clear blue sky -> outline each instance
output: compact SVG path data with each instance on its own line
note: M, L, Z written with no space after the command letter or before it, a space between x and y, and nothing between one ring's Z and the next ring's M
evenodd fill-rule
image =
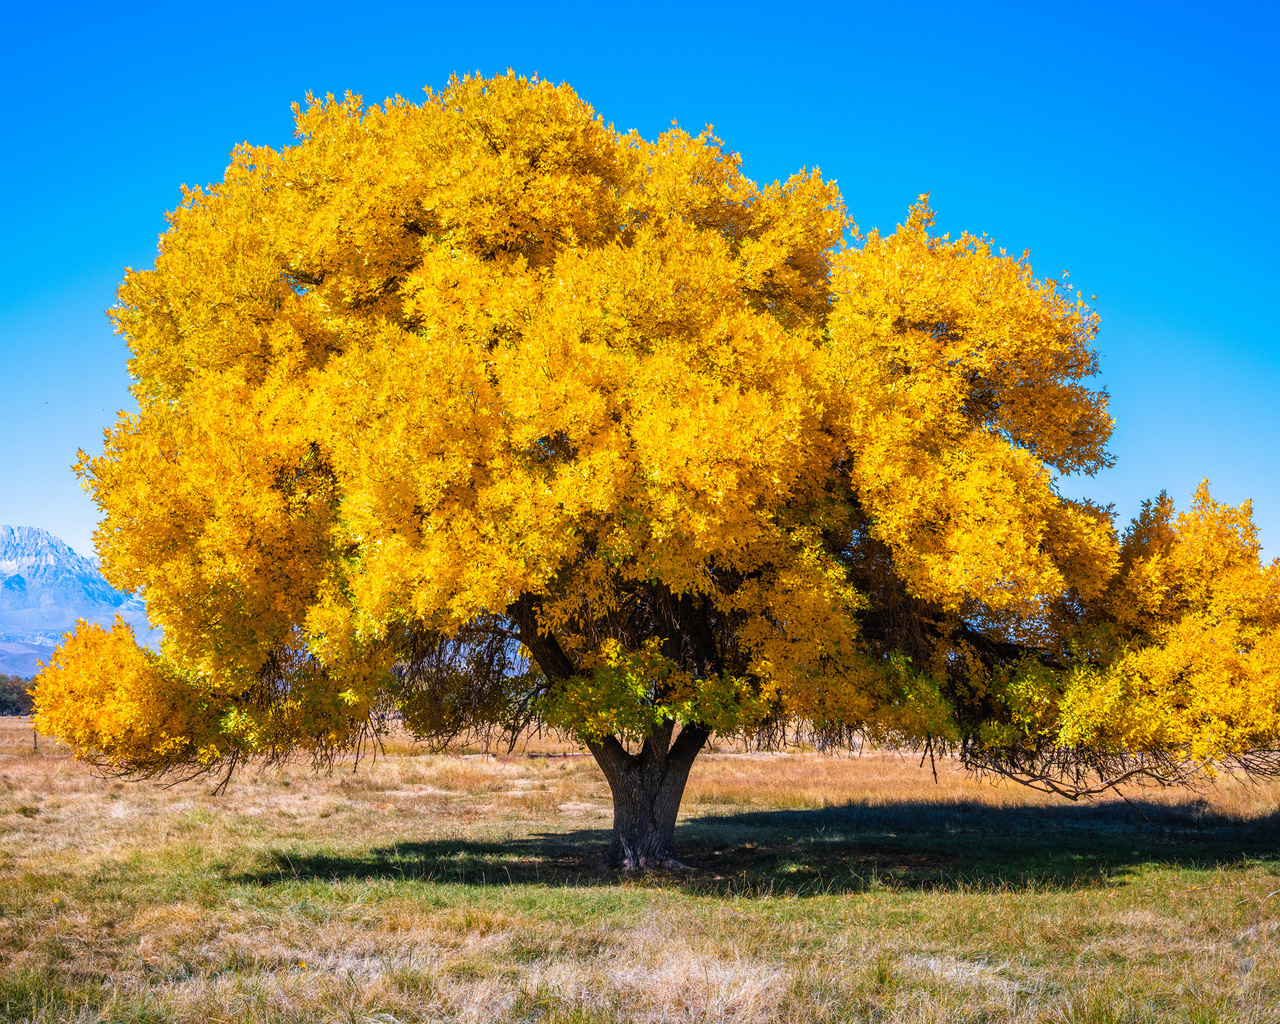
M308 93L356 91L371 102L445 85L451 73L515 71L569 83L608 120L652 138L674 119L692 130L710 122L759 181L815 165L837 180L859 226L891 229L918 193L931 190L940 230L985 232L1011 252L1028 248L1042 277L1070 269L1074 284L1097 297L1104 324L1098 342L1115 418L1116 469L1064 489L1115 504L1123 522L1162 487L1183 507L1202 476L1221 500L1252 498L1268 555L1280 554L1280 340L1275 309L1280 296L1278 17L1272 4L700 4L645 5L215 4L19 6L4 5L4 158L0 163L0 524L44 526L87 554L96 515L69 469L78 446L97 451L103 429L129 401L124 347L103 317L125 266L150 266L164 215L179 199L178 186L219 180L232 146L243 140L279 146L291 140L290 105Z

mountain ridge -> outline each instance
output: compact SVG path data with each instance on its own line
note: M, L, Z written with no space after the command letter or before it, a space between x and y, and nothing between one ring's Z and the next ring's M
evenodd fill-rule
M0 673L29 677L39 670L38 662L48 660L66 632L73 630L78 619L110 627L118 614L132 625L139 642L153 646L159 635L147 622L144 602L139 596L115 589L104 578L95 562L77 553L61 539L40 528L0 525Z

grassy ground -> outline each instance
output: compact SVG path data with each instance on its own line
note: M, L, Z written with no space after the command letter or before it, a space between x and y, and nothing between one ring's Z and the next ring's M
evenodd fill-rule
M1280 786L1252 788L1230 780L1201 793L1131 794L1131 799L1070 806L1014 787L985 785L944 764L936 786L928 770L890 754L841 759L811 755L709 754L695 765L677 838L693 872L630 878L601 874L594 859L610 826L608 791L594 764L582 757L393 756L327 777L299 770L242 774L220 798L196 782L167 789L98 779L47 740L32 754L30 728L0 718L0 1020L149 1022L674 1021L1280 1021Z

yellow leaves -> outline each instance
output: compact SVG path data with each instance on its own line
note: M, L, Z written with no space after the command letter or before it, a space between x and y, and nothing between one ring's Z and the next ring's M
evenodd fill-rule
M1104 603L1123 629L1128 644L1103 667L1077 669L1062 697L1062 743L1093 744L1115 749L1156 749L1176 751L1201 764L1271 744L1280 736L1280 566L1260 564L1258 543L1248 502L1235 508L1214 502L1202 483L1190 510L1174 518L1172 504L1165 495L1147 504L1125 537L1121 571Z
M239 146L221 184L186 192L152 270L127 275L113 317L131 347L140 415L122 420L81 474L105 514L98 542L113 580L146 593L151 617L166 630L165 658L193 692L247 693L266 673L291 680L269 714L239 707L221 717L223 734L251 747L280 745L290 733L343 735L347 716L368 708L410 624L450 631L527 593L542 593L543 624L588 656L593 644L575 632L587 606L617 609L624 587L639 581L710 596L718 588L711 571L758 575L742 594L716 597L747 618L765 616L784 590L798 597L791 630L838 615L828 630L846 658L857 636L849 598L810 541L795 540L782 520L820 494L840 444L819 429L826 403L816 352L829 307L828 268L845 225L839 192L813 171L759 190L714 136L671 131L654 143L618 134L567 88L513 77L456 80L418 107L398 99L367 108L353 95L297 110L297 145L280 150Z
M1107 609L1120 623L1137 635L1159 635L1183 614L1206 614L1218 619L1257 623L1257 628L1271 628L1280 623L1280 569L1275 562L1261 566L1259 544L1249 501L1236 508L1212 501L1206 480L1199 487L1190 510L1174 517L1172 502L1162 493L1154 502L1147 502L1123 539L1120 572L1108 596Z
M1111 583L1118 566L1118 551L1110 511L1089 503L1064 500L1046 509L1044 530L1040 549L1051 556L1065 586L1074 589L1083 600L1093 600Z
M566 87L512 76L456 79L421 105L328 100L297 112L298 144L280 151L240 146L222 183L185 194L153 269L126 276L113 317L130 346L140 414L122 418L80 474L105 515L97 540L110 579L144 594L166 637L160 660L118 635L80 632L49 679L49 716L85 744L145 763L169 742L145 724L148 706L179 709L171 729L191 755L342 745L400 684L390 671L424 632L455 639L527 602L578 673L547 698L545 715L585 737L614 732L640 737L668 718L732 731L779 712L916 736L957 736L957 701L1005 700L1006 725L1040 737L1059 727L1055 684L1033 671L990 673L966 635L1062 651L1086 637L1124 672L1074 681L1070 706L1111 715L1134 686L1171 694L1190 671L1263 681L1233 714L1261 736L1275 616L1275 570L1259 574L1248 514L1202 501L1175 525L1162 505L1118 552L1108 510L1061 499L1053 476L1108 466L1106 395L1085 386L1097 369L1094 311L978 237L935 238L924 199L895 233L845 248L846 215L838 189L813 170L758 188L714 135L670 131L654 142L619 134ZM470 705L456 665L436 679L445 709L396 707L422 723L452 723ZM698 655L666 644L692 617L705 626ZM650 621L640 605L661 599L682 607L679 623ZM490 678L476 700L526 701ZM1122 646L1146 629L1151 649Z
M932 214L918 207L909 223L887 238L872 233L861 249L843 255L836 274L836 356L856 363L848 369L873 374L882 385L909 389L938 442L957 440L975 430L986 430L1035 453L1045 463L1063 472L1092 471L1109 463L1103 447L1110 432L1104 394L1087 391L1079 382L1097 372L1097 358L1090 344L1096 330L1096 314L1084 307L1068 302L1051 282L1037 282L1026 262L991 254L989 242L966 235L953 242L930 237L925 228ZM885 399L871 393L862 397L873 409Z
M219 750L216 709L210 707L210 695L192 687L158 656L137 646L130 625L119 617L110 631L80 621L36 680L35 719L37 727L70 743L78 753L106 753L113 764L142 767L161 763L194 750Z
M1098 369L1090 343L1097 326L1093 312L1065 300L1051 283L1037 282L1025 262L991 254L989 242L966 235L953 242L929 236L932 213L922 201L893 236L869 235L861 249L844 253L837 266L827 370L833 388L827 409L851 448L850 480L874 525L874 536L890 546L913 592L953 608L969 599L1030 612L1036 601L1077 582L1097 588L1109 557L1108 532L1064 506L1054 490L1051 471L1091 471L1109 463L1103 447L1110 430L1104 394L1087 391L1080 382Z

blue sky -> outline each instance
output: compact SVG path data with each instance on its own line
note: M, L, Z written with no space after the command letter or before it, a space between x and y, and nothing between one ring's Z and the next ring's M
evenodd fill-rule
M813 165L837 180L860 227L891 229L919 192L931 191L940 230L984 232L1012 252L1028 248L1041 277L1069 269L1075 285L1098 298L1103 379L1112 396L1116 468L1063 489L1114 504L1123 522L1162 487L1182 506L1206 475L1220 500L1252 499L1268 556L1280 554L1280 355L1277 183L1280 21L1271 4L676 4L610 8L598 5L275 4L22 6L8 2L1 76L7 125L0 179L0 524L44 526L87 554L96 514L69 469L79 446L95 452L116 411L130 406L124 347L104 318L125 265L148 266L180 185L218 181L235 143L288 144L292 103L311 93L358 91L369 103L445 85L451 73L508 69L569 83L607 119L652 138L674 119L693 131L710 122L755 179L769 181Z

